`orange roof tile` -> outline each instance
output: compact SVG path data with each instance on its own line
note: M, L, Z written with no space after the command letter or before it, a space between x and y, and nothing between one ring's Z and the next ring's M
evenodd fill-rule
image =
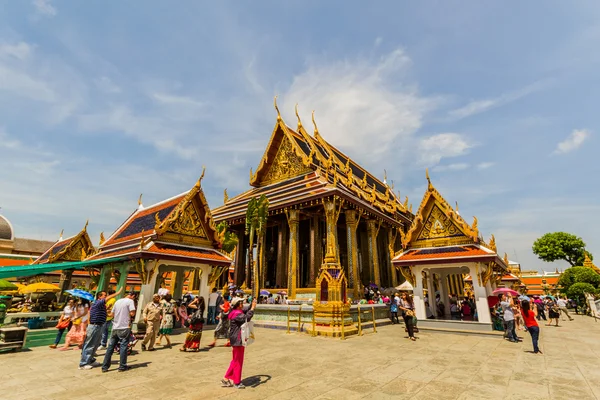
M399 261L414 260L432 259L453 258L462 258L476 256L490 256L493 255L475 246L453 246L449 247L445 247L410 250L395 259Z
M165 254L178 256L198 258L203 259L216 260L220 261L229 262L230 260L226 257L220 253L214 250L204 249L197 249L180 247L180 248L159 246L155 244L146 251L151 253Z

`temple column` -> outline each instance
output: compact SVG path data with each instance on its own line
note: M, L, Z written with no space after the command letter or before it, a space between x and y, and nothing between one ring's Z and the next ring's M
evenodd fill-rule
M321 248L321 236L319 230L320 216L314 216L311 221L310 232L310 249L309 272L309 278L308 287L314 287L315 283L317 266L320 267L322 261Z
M417 318L422 320L426 319L426 313L424 301L423 281L422 276L422 267L413 267L412 269L415 279L415 284L414 288L413 297L415 312Z
M345 213L346 218L347 236L348 266L349 275L348 278L349 285L353 291L352 299L354 300L361 298L362 293L360 293L360 278L358 260L358 242L356 233L362 213L354 210L346 210Z
M398 286L398 282L397 277L396 270L392 263L394 256L395 251L394 250L394 244L395 238L392 233L393 228L387 228L387 242L386 244L389 252L388 265L390 272L391 279L391 283L392 287Z
M110 283L111 271L109 267L103 267L101 270L97 290L100 291L106 291L109 286Z
M242 230L238 230L236 233L238 237L238 244L236 248L235 266L234 275L234 285L239 286L243 283L243 279L245 264L245 240L244 233Z
M278 228L277 256L276 277L276 281L275 283L277 287L281 288L286 286L287 279L286 274L286 263L287 259L286 254L286 241L287 225L284 221L280 221Z
M478 321L484 323L492 323L491 318L485 285L481 281L481 275L479 269L479 263L474 263L469 266L470 274L472 278L474 295L475 299L478 317Z
M65 300L66 294L65 296L65 291L70 289L69 285L70 286L72 279L73 270L63 270L61 273L59 284L60 290L59 302L63 303Z
M380 224L375 220L372 219L367 221L368 242L368 246L370 266L370 277L375 285L380 286L380 275L378 255L377 242L377 238L381 222Z
M119 279L117 283L117 286L116 291L120 291L123 287L123 291L117 296L118 299L124 297L126 293L125 292L127 281L128 273L130 268L130 264L128 263L123 263L118 269L120 273Z
M138 323L143 320L142 313L145 306L151 301L156 288L157 279L159 274L158 272L158 268L154 268L156 261L149 261L145 266L146 271L153 274L147 280L147 282L142 282L139 295L138 300L135 317L132 326L134 332L138 332ZM150 271L156 271L153 273Z
M437 310L435 298L435 291L433 275L434 275L433 271L430 269L427 275L427 280L428 296L430 311L431 311L433 316L437 318Z
M208 281L211 269L211 266L207 265L202 265L199 271L200 275L199 280L199 288L198 295L204 297L207 307L208 305L208 297L210 293L210 289ZM208 306L205 310L207 313Z
M288 299L296 299L297 277L299 262L299 210L286 210L286 212L289 228L289 241L288 264Z
M176 273L175 280L173 288L172 293L173 298L178 299L182 298L182 294L183 284L185 279L186 271L184 268L179 268Z
M450 306L448 286L448 274L444 272L440 272L440 293L441 301L443 302L444 306L444 317L449 316L450 314Z

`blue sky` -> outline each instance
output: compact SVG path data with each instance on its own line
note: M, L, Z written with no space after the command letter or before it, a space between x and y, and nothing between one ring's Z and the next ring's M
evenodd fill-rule
M527 2L378 2L376 7L348 1L224 2L179 1L81 2L53 0L2 1L0 18L0 211L13 222L17 236L55 240L63 227L67 236L78 232L89 217L91 235L96 242L100 231L111 233L136 206L140 192L148 205L189 189L207 166L203 187L212 207L222 204L224 187L233 195L248 189L249 168L256 168L274 125L273 95L278 95L283 117L291 127L296 125L293 109L296 102L307 127L313 109L322 135L383 179L383 170L417 210L426 186L424 168L429 168L433 183L452 204L458 201L461 214L469 221L476 215L485 238L494 232L500 251L521 262L524 269L550 269L566 267L565 263L545 264L532 255L531 243L545 232L562 230L582 236L592 253L600 255L597 227L600 223L598 143L600 90L599 70L600 8L596 2L531 1Z

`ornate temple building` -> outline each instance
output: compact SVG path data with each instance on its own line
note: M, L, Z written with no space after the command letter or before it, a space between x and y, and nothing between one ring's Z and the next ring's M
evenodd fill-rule
M85 262L94 263L93 269L98 271L98 290L106 290L112 279L117 288L126 287L133 276L139 281L139 302L138 310L134 323L139 322L144 305L148 302L160 287L168 287L174 298L180 299L185 289L192 290L207 299L210 287L231 266L231 259L219 251L222 241L216 230L209 207L201 187L202 176L191 190L145 208L140 201L137 209L106 240L102 237L98 251L86 258Z
M249 190L230 199L225 192L224 205L212 210L216 222L226 221L230 230L236 233L240 240L236 253L235 284L251 288L252 274L248 259L255 259L263 277L261 287L275 291L287 288L289 298L314 299L316 279L326 254L334 254L348 279L349 297L357 299L362 295L362 287L372 283L381 287L397 286L400 276L391 264L391 255L400 245L400 237L411 223L412 218L407 199L402 202L385 180L381 181L364 169L356 162L322 137L313 118L314 130L312 136L307 133L296 110L298 125L294 130L284 122L275 103L277 119L266 149L255 171L250 170ZM255 250L249 248L245 227L248 203L262 195L268 197L268 216L262 244ZM326 218L326 209L335 214L336 218ZM328 232L334 238L328 246ZM249 258L250 252L256 252L256 257Z
M13 226L6 217L0 215L0 267L5 266L17 266L29 264L45 252L49 248L53 245L53 242L49 241L15 237Z
M402 240L402 250L396 253L393 263L414 287L415 312L419 320L425 320L430 316L442 319L450 319L450 297L460 297L469 291L474 297L478 314L478 322L484 329L491 328L491 316L489 310L488 298L497 287L508 272L508 262L498 256L494 235L487 244L480 235L477 218L470 224L450 205L434 187L427 172L428 187L410 228ZM436 293L443 304L443 315L439 315L437 304ZM469 276L473 278L469 283L465 280Z

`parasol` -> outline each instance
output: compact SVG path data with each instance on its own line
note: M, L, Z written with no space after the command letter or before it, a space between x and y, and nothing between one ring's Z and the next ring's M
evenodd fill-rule
M271 293L269 291L265 290L261 290L259 294L263 296L267 296Z
M86 300L93 301L94 299L94 295L90 293L80 289L70 289L72 290L67 290L66 293L68 293L73 296L76 297L82 298Z
M511 289L507 288L498 288L492 292L493 295L506 294L512 296L519 296L519 293Z
M34 283L26 286L19 289L19 292L23 294L36 293L51 293L60 292L60 288L58 286L50 284L43 282L37 282L39 283Z
M413 291L413 286L407 281L405 281L405 282L395 288L396 290L403 291Z
M285 291L281 291L276 294L280 295L287 295L287 292Z
M519 295L519 300L524 301L522 300L531 301L530 297L529 297L525 295L521 295L520 297Z

